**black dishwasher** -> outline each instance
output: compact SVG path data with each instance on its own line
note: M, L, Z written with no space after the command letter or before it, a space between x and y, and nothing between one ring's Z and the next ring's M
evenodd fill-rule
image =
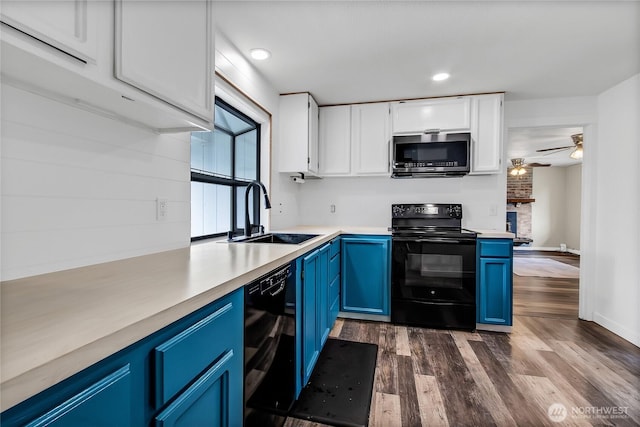
M271 272L257 280L245 286L244 343L244 426L280 426L284 424L285 419L295 400L295 317L295 261Z

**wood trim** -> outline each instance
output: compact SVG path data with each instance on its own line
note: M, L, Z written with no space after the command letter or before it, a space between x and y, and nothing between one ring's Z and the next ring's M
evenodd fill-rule
M511 203L515 204L516 203L530 203L535 202L535 199L531 198L507 198L507 202L508 204Z
M215 77L217 77L229 85L240 94L255 105L261 110L269 116L271 122L272 113L268 109L258 102L252 97L249 95L237 85L218 71L216 69L215 73ZM215 82L214 85L215 88Z

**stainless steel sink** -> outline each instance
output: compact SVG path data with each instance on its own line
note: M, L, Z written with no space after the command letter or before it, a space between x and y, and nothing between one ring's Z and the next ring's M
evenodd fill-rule
M264 243L287 244L299 244L318 236L317 234L307 234L285 233L270 233L262 235L247 238L239 240L235 240L235 242L242 243Z

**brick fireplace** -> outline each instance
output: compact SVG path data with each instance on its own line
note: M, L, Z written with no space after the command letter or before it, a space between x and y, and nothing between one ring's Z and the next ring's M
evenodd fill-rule
M522 175L513 176L509 174L507 176L507 212L515 212L517 215L517 225L512 224L512 229L517 226L517 233L516 237L520 239L532 239L532 230L531 225L532 211L530 201L523 202L522 200L526 200L531 199L533 188L533 172L531 168L525 167L527 172ZM514 215L507 215L512 217Z

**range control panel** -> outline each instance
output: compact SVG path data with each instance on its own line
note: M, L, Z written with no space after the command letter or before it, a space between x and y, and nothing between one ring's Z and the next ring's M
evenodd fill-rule
M462 204L434 204L425 203L421 204L392 204L392 218L421 218L444 219L449 218L458 219L462 218Z

